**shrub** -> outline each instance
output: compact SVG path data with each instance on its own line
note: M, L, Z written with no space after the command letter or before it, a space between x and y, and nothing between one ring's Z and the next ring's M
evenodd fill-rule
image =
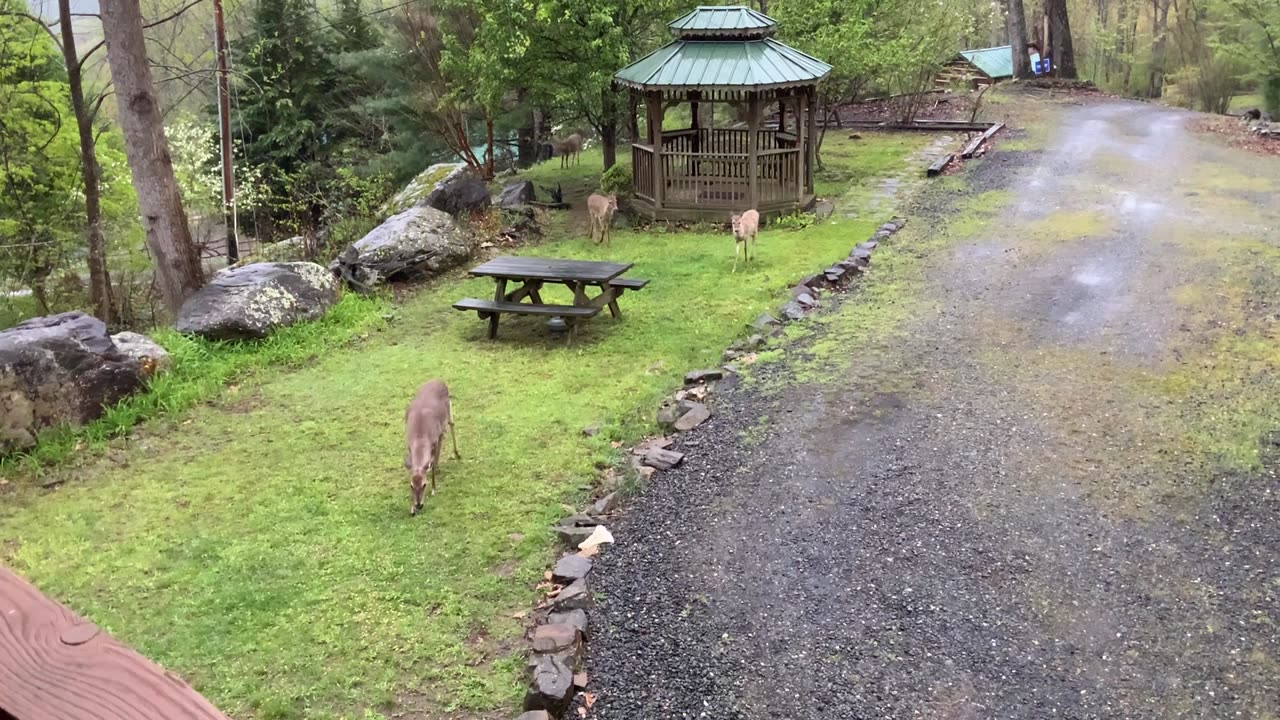
M1263 98L1266 111L1271 114L1274 118L1280 118L1280 73L1265 79L1263 83Z
M601 189L605 194L628 195L633 187L633 177L631 167L625 164L619 163L609 168L601 177Z

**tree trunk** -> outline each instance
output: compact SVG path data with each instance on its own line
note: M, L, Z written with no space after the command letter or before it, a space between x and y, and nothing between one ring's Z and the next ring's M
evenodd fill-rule
M1153 42L1152 57L1147 94L1148 98L1161 98L1164 81L1164 70L1166 63L1168 18L1171 2L1166 0L1162 8L1161 0L1153 0Z
M494 143L494 121L492 115L486 115L486 129L487 149L485 161L485 175L486 179L491 180L496 176L496 153Z
M42 316L51 314L51 310L49 306L47 288L47 276L40 276L42 277L33 278L29 284L33 297L36 301L39 312Z
M617 162L618 109L615 102L616 95L611 88L604 88L602 96L602 109L599 128L596 128L600 135L604 159L603 169L607 171Z
M1056 76L1075 80L1078 76L1075 60L1066 0L1045 0L1049 24L1049 33L1052 46L1050 53L1055 71Z
M113 322L113 304L110 278L106 260L105 241L102 228L100 169L97 160L92 113L86 104L83 91L82 67L75 41L70 4L70 0L59 0L60 38L72 104L78 130L81 170L85 197L87 237L87 261L90 277L90 299L96 316L105 323Z
M767 15L770 9L768 0L759 0L760 13Z
M147 56L139 0L101 0L101 17L111 74L118 102L118 111L134 187L137 193L143 225L163 298L170 313L176 316L184 301L203 285L203 275L199 257L193 243L173 169Z
M1010 43L1012 47L1014 78L1027 78L1031 76L1030 60L1027 51L1027 33L1023 0L1005 0L1007 13L1007 25Z

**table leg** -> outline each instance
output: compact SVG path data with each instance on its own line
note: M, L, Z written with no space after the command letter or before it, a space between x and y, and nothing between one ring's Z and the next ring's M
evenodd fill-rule
M602 288L603 294L608 294L608 301L607 305L612 315L615 319L620 317L621 313L616 299L622 294L622 289L615 289L606 283Z
M496 282L495 302L504 302L506 295L505 291L507 282L505 278L498 278ZM500 313L493 313L489 319L489 326L488 337L496 340L499 323Z

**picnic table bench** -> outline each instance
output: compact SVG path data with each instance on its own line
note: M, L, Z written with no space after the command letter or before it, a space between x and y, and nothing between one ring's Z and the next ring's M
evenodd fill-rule
M493 301L466 297L454 304L454 308L463 311L476 311L481 319L489 319L489 338L496 338L500 315L508 314L560 317L565 320L569 328L568 342L572 342L578 322L596 316L606 307L615 318L621 315L617 300L627 290L640 290L647 286L649 280L619 277L632 268L632 264L546 258L504 256L492 260L472 269L469 274L474 277L493 277L496 285ZM543 303L540 292L546 284L561 284L570 288L574 296L573 305ZM587 295L588 288L598 289L600 293L593 298ZM508 291L508 283L517 283L518 287Z

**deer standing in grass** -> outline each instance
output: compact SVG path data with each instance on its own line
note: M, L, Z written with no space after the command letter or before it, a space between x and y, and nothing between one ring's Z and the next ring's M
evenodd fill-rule
M571 159L575 165L580 161L580 155L584 142L582 135L578 133L573 133L563 140L559 141L553 143L554 150L561 158L561 169L565 168L569 166Z
M431 495L435 496L437 468L446 428L452 438L454 458L461 460L457 450L450 396L446 385L441 380L431 380L422 386L406 411L406 421L408 452L406 464L411 473L413 500L411 514L416 515L422 510L425 490L425 475L429 470L431 479Z
M606 196L594 193L588 199L587 203L591 222L591 238L598 243L609 245L612 219L617 209L617 196L612 194ZM600 232L600 239L596 240L597 226Z
M744 212L740 215L731 215L731 222L735 239L735 260L733 273L737 270L739 252L741 252L746 262L750 263L750 243L758 243L759 215L757 210L753 209Z

